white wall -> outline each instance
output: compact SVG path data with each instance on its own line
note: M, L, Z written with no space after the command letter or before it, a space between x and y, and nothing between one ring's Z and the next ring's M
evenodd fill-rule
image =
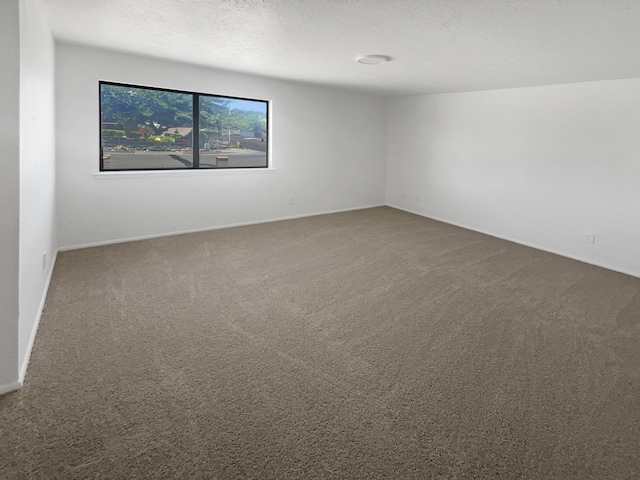
M55 155L54 78L54 42L46 21L38 8L35 0L20 0L20 241L19 264L19 356L21 379L25 373L32 344L46 294L47 285L53 265L53 257L56 251L55 236ZM46 250L48 261L43 265L43 254Z
M19 10L17 1L0 2L0 66L0 104L2 111L0 118L0 137L2 169L0 176L0 393L19 387L18 378L19 365L18 358L18 317L19 313L18 282L19 224L19 91L20 57Z
M59 43L56 49L56 100L58 217L59 245L64 248L163 234L384 204L385 187L386 100L374 96L238 74ZM99 131L98 80L111 81L225 95L271 100L271 161L275 170L257 171L162 172L155 174L105 174L94 176L98 169ZM295 203L289 205L289 197L295 197Z
M387 181L387 200L390 205L456 224L640 276L640 79L631 79L479 92L396 98L388 102ZM596 233L596 244L583 243L584 232Z

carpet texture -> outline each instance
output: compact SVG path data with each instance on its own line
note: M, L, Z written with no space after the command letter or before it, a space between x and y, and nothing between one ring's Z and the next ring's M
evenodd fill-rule
M22 390L0 397L0 477L4 479L144 479L169 478L252 479L640 479L640 280L386 207L64 252L58 258L25 384Z

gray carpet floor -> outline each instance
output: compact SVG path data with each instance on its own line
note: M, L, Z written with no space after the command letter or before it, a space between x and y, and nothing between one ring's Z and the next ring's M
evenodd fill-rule
M24 388L0 397L0 477L4 479L109 479L200 478L223 479L640 479L640 280L386 207L63 252L58 257Z

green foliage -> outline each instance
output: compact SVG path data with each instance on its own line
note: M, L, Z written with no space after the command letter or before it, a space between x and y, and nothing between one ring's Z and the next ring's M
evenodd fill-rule
M161 138L161 140L148 140L149 143L174 143L170 139L182 138L178 131L170 132L173 127L193 127L192 110L192 94L170 92L141 88L102 84L101 89L101 113L103 122L112 122L130 129L144 128L144 136L150 138ZM262 112L232 108L232 100L224 97L201 95L199 99L200 110L199 114L201 141L210 141L220 137L222 133L229 130L250 130L258 132L266 131L266 114ZM119 131L114 136L126 136L124 131Z
M172 144L176 143L174 138L170 136L161 135L157 135L155 136L151 136L146 139L148 143L159 145L165 145Z
M221 139L221 134L217 132L213 132L209 130L200 130L199 134L199 138L202 145L204 145L204 143L208 143L212 144Z
M175 139L183 138L182 137L182 136L179 132L175 131L174 133L164 133L165 136L169 136Z
M102 129L102 133L103 137L109 138L116 137L126 137L126 134L124 130L110 129Z
M264 131L266 128L266 116L260 112L240 110L232 110L232 117L231 121L233 125L231 128L233 129L257 131Z
M152 130L154 134L159 134L169 126L192 126L192 98L190 94L186 94L114 85L101 85L101 105L103 121L110 121L125 125L145 126Z
M229 128L226 124L229 113L229 101L223 98L210 96L201 96L199 104L200 108L200 126L201 130L205 130L211 132L218 132L224 128Z
M200 96L200 124L201 132L216 132L220 133L228 129L235 130L243 130L266 131L266 114L256 111L229 108L232 104L230 100L224 97L204 96Z

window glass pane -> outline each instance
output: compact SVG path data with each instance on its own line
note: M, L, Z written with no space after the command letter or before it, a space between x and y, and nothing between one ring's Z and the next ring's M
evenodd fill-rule
M240 99L225 97L200 95L199 100L199 164L201 168L218 168L267 167L267 102L254 100Z
M176 169L177 168L193 168L192 132L193 122L192 94L180 93L118 85L101 84L100 89L102 170Z

